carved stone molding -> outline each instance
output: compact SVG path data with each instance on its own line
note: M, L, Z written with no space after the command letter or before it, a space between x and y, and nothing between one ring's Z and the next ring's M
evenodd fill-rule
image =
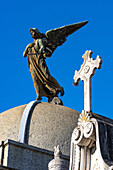
M70 170L85 170L86 166L87 166L87 169L89 165L88 164L90 153L90 147L91 149L96 140L95 135L95 128L94 124L91 120L90 114L87 112L83 110L78 120L78 125L74 130L72 134L71 143L71 147L70 164ZM87 165L86 164L87 162Z
M86 147L91 147L95 141L95 128L93 122L91 122L90 115L86 112L83 110L81 114L79 119L78 120L78 125L74 130L72 134L72 141L73 143L78 145L79 146L84 146L82 147L88 146Z
M83 111L82 112L79 119L78 120L78 125L74 130L72 134L71 143L70 163L70 167L69 170L113 170L113 121L108 120L110 119L101 118L101 116L99 116L97 117L92 114L92 118L87 112Z

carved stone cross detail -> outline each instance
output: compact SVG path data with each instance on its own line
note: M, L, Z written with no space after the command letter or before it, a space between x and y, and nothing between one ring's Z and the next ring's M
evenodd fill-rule
M84 81L84 110L88 112L92 112L92 100L91 79L94 74L94 73L96 69L96 68L100 69L102 62L101 57L97 56L98 57L94 60L95 59L91 58L91 56L93 52L90 50L91 51L86 51L84 55L82 57L84 60L83 65L82 63L81 67L79 71L76 70L75 72L74 79L74 83L73 83L75 86L78 85L79 80L82 79L80 80Z

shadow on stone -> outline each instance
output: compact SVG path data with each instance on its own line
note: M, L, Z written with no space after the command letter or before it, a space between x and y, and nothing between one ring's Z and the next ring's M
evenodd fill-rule
M30 110L30 113L28 117L27 124L25 132L25 139L24 140L27 145L29 140L29 135L30 125L32 114L34 110L36 105L40 103L41 102L37 103L36 103L33 105L32 106Z

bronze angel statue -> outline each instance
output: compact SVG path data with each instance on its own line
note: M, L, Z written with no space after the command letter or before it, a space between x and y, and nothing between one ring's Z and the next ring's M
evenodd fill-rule
M66 40L66 37L74 32L86 24L87 24L88 21L84 21L84 22L77 23L65 26L47 31L46 34L40 33L38 29L36 28L31 28L30 30L31 36L34 40L35 41L29 44L28 44L23 54L23 57L26 57L28 54L28 62L29 68L34 84L35 89L37 94L37 99L35 100L41 100L42 98L42 96L46 96L48 99L49 100L52 98L57 97L60 92L62 97L64 94L64 90L57 81L54 77L52 77L46 64L45 59L51 57L51 56L57 47L62 45Z

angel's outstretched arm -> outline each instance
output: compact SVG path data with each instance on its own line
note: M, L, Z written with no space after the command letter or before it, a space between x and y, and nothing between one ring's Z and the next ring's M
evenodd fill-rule
M28 50L35 45L35 42L28 44L23 54L23 57L26 57L28 54Z

